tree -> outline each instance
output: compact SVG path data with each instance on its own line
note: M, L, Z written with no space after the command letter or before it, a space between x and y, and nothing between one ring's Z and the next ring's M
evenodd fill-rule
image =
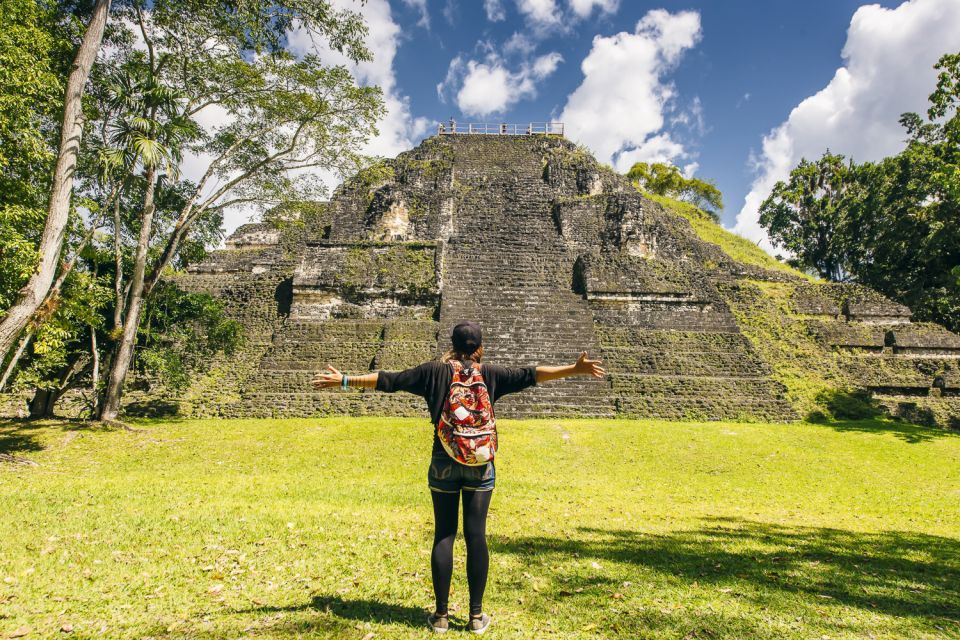
M913 309L915 318L939 322L954 330L960 330L960 287L956 275L960 269L960 106L960 54L944 55L934 67L941 71L925 117L914 113L903 114L899 120L909 136L904 151L875 163L842 163L842 157L827 153L816 164L803 161L791 173L788 183L778 183L770 197L761 205L760 221L774 240L793 252L801 266L817 270L822 276L835 280L849 279L866 285Z
M63 87L62 77L66 74L73 47L68 33L60 26L56 11L33 0L0 0L0 317L15 302L18 292L27 282L39 261L37 248L44 228L45 206L56 148L56 122L62 111Z
M127 77L131 86L151 86L149 90L138 91L126 110L111 108L102 113L106 128L114 131L106 157L129 159L115 164L119 173L129 172L133 162L146 186L138 224L138 240L124 294L118 295L122 320L101 411L101 419L114 420L119 412L122 388L131 364L144 302L150 296L196 226L231 206L247 203L270 204L315 197L320 187L303 172L318 168L350 173L363 161L356 151L375 130L374 125L384 109L379 88L357 86L345 66L325 67L315 54L296 59L285 47L287 30L295 21L355 60L370 58L363 44L364 26L356 13L334 10L326 0L305 0L237 2L233 10L226 10L223 3L159 1L132 3L128 15L145 44L145 52L130 50L112 64L116 74ZM154 233L156 190L178 181L177 171L183 151L203 151L211 159L203 176L191 187L177 216L161 236ZM192 125L199 113L218 108L222 124L210 133ZM149 96L163 93L170 107L151 109ZM145 151L156 152L164 167L146 162ZM138 131L137 135L118 136L122 130Z
M714 219L718 219L718 212L724 208L721 192L712 181L706 181L695 178L690 178L685 180L685 184L679 198L713 215Z
M110 0L97 0L94 7L65 87L59 149L51 183L46 218L37 253L38 262L28 281L20 290L14 303L0 322L0 356L6 356L19 335L44 300L55 278L69 215L74 176L83 131L82 102L87 80L99 50L110 8Z
M678 168L671 164L659 163L650 164L642 162L638 162L633 165L626 175L633 182L643 190L660 195L675 197L681 193L685 180Z
M850 223L847 196L851 186L851 175L854 170L853 162L847 163L842 155L835 155L827 151L819 160L812 162L803 159L791 173L788 182L779 181L760 208L760 224L767 229L771 239L798 257L801 264L814 269L824 278L840 281L848 279L850 267L848 232L854 227Z
M704 211L716 220L719 220L719 211L723 209L722 194L713 182L694 178L685 178L676 166L670 164L637 162L631 168L625 176L639 189L659 195L671 197L690 203Z

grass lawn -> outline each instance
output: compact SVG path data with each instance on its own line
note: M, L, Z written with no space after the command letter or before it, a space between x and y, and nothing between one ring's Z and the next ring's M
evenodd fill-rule
M488 530L492 556L486 604L495 621L488 635L503 638L960 638L960 436L886 421L782 425L601 420L502 421L496 490ZM433 603L429 569L432 517L426 479L431 428L415 419L334 418L297 420L141 422L142 432L85 429L74 423L0 424L0 451L33 461L37 466L0 463L0 637L235 638L423 638L423 612ZM462 541L457 541L453 595L454 622L463 623L467 601Z

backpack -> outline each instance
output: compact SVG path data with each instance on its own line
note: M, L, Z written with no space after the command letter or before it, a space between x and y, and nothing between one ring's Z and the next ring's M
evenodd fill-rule
M437 429L439 439L446 452L458 462L470 466L481 466L494 459L497 447L497 434L492 403L479 364L468 362L466 367L460 361L450 361L453 371L453 378L441 414Z

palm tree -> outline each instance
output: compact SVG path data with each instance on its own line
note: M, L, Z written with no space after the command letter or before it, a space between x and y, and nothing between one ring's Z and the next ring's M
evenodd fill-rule
M115 304L125 308L121 335L115 349L103 402L100 406L100 420L114 420L119 412L122 388L132 361L143 301L144 280L154 215L154 199L158 181L162 179L176 179L184 147L202 134L195 121L185 113L186 98L183 93L160 83L157 78L158 65L151 51L149 58L137 57L112 74L108 87L110 104L118 114L112 128L111 142L113 146L104 156L109 162L129 168L133 173L141 169L145 185L137 246L126 300L118 299Z

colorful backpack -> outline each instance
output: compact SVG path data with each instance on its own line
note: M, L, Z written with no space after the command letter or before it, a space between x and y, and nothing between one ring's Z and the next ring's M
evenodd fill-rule
M492 402L480 369L480 365L469 362L466 368L460 361L450 361L453 371L453 377L437 428L437 433L441 443L449 455L462 464L470 466L481 466L494 459L497 447L497 434Z

